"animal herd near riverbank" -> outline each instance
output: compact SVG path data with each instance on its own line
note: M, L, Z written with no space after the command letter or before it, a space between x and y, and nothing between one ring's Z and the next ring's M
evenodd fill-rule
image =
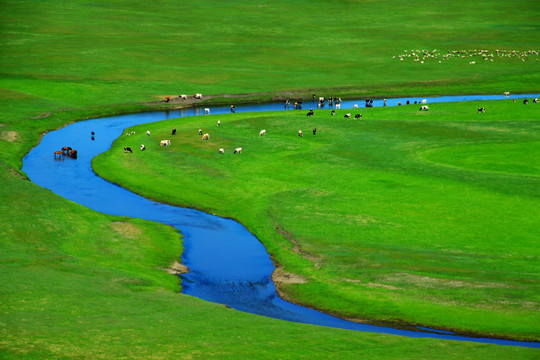
M61 150L55 151L54 152L54 159L62 159L66 156L75 159L77 159L77 150L70 148L72 147L64 146Z

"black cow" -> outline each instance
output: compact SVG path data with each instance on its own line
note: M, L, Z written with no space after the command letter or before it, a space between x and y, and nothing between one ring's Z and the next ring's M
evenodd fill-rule
M314 114L313 110L311 108L310 111L305 115L308 116L313 116Z
M124 147L124 152L127 152L132 153L132 149L129 147Z
M478 112L481 113L485 113L485 108L481 107L482 108L478 108Z
M175 135L176 133L176 129L172 129L172 135Z

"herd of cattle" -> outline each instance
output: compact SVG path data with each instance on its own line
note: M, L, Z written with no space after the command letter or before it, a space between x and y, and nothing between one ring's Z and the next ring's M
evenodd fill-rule
M64 146L61 150L57 151L54 151L54 158L57 159L63 159L65 155L66 156L71 157L69 158L77 159L77 150L75 150L70 147Z
M209 133L203 133L202 129L199 129L198 133L202 141L207 141L211 138ZM419 102L421 106L418 111L428 111L430 106L426 105L426 99ZM166 147L171 146L171 139L160 140L159 147ZM234 148L233 154L238 154L242 152L242 147ZM310 117L315 115L315 113L311 108L305 116ZM124 152L133 153L132 149L129 147L124 147ZM362 119L362 114L358 113L354 115L354 119ZM263 136L267 134L265 129L259 131L259 136ZM486 109L483 107L478 108L478 113L485 113ZM220 147L217 152L220 154L225 154L225 149ZM346 113L343 118L352 118L352 113ZM144 144L140 144L140 151L144 151L146 148ZM302 130L298 130L298 136L303 138L303 134ZM205 115L210 114L210 109L205 107ZM134 131L125 134L126 136L135 135ZM316 136L317 129L313 127L312 133ZM171 135L176 135L176 129L172 129ZM330 113L333 117L335 115L335 111L333 108ZM534 98L532 103L538 103L538 98ZM524 98L523 104L528 104L528 100ZM222 123L218 120L216 124L219 127ZM151 135L150 130L145 133L149 136ZM325 101L321 97L318 102ZM193 97L202 96L201 94L197 94ZM504 95L508 96L509 92L505 92ZM358 105L353 107L357 109ZM74 156L76 159L76 150ZM61 152L55 152L55 155ZM182 99L185 95L181 95ZM65 153L70 157L69 153Z

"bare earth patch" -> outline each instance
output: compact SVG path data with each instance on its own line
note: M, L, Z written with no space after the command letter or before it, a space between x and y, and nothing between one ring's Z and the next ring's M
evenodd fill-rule
M190 271L188 267L175 260L173 264L168 268L162 269L164 270L170 274L174 275L178 275L186 273L189 273Z
M299 275L291 273L286 272L282 269L278 267L277 266L272 275L273 282L277 285L278 284L294 284L307 283L308 281L304 278Z
M2 131L0 134L0 140L9 141L7 142L12 142L16 141L17 137L17 132L15 131Z

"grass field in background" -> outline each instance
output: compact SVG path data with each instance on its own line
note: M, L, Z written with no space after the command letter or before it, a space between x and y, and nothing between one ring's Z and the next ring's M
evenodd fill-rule
M181 94L250 94L250 100L267 100L277 95L311 98L312 94L349 98L417 95L538 92L540 69L536 51L540 50L539 4L501 1L444 1L428 5L420 1L203 1L187 3L163 1L56 1L10 0L1 2L0 29L0 197L0 353L6 358L80 357L199 358L382 358L535 358L537 350L364 334L285 323L240 313L177 294L176 278L158 270L181 256L180 237L173 229L135 220L114 218L89 211L30 183L20 175L21 159L45 132L82 119L152 109L141 103ZM413 175L405 175L412 165L421 162L433 179L450 178L449 182L467 181L500 190L492 204L500 204L506 195L511 203L528 203L527 184L491 180L501 176L520 179L539 175L529 161L516 160L538 149L534 145L503 143L476 144L414 152L402 163L393 158L393 151L408 148L398 140L419 129L396 113L396 119L386 118L391 129L384 131L373 124L370 133L380 138L395 130L394 148L382 154L351 152L352 160L370 161L372 167L388 154L395 169L385 188L395 192L393 181L419 177L419 184L426 185L419 168ZM289 258L285 268L314 279L313 262L284 250L291 245L279 237L268 249L281 259ZM323 282L359 274L345 256L346 247L333 249L331 260L345 262L341 273L319 272ZM293 231L297 211L276 215L283 209L271 208L267 218L280 220L282 227ZM494 58L461 57L451 51L485 49ZM291 210L299 200L314 196L307 189L285 197ZM373 284L400 280L377 277L376 269L366 267L365 274ZM537 134L528 120L515 123L527 137ZM419 62L410 57L399 60L407 52L436 54ZM501 288L502 294L479 287L495 299L505 299L513 289ZM352 283L343 294L348 305L352 293L365 284ZM274 223L262 223L252 230L261 237L272 237L262 231ZM343 159L351 148L324 155L328 159ZM429 133L443 131L435 126L414 141L424 144ZM506 308L528 311L528 304L501 304ZM209 207L224 207L218 199L202 199ZM380 182L372 195L390 196ZM321 205L342 206L327 200L330 194L320 194ZM292 285L287 292L299 295L309 290ZM520 56L498 57L495 50L516 52ZM486 157L484 150L507 154L502 158ZM316 234L308 232L306 241L317 247ZM254 129L265 122L263 114L260 120L250 120ZM405 247L409 254L419 255L420 248ZM258 224L259 212L245 222ZM415 189L411 188L399 198L405 200ZM513 265L521 255L508 254ZM350 219L373 225L369 218ZM366 254L365 265L378 257ZM517 268L527 268L530 260L526 259ZM457 124L447 135L461 132ZM480 164L471 154L484 155ZM317 305L336 309L337 303ZM446 219L446 228L459 220ZM310 146L326 146L322 139L315 143ZM487 132L483 125L472 133ZM312 229L327 234L327 227ZM406 260L392 259L392 263L403 264ZM505 134L495 129L490 136ZM390 215L382 212L374 220ZM466 173L465 179L451 177ZM429 216L429 208L419 213Z

